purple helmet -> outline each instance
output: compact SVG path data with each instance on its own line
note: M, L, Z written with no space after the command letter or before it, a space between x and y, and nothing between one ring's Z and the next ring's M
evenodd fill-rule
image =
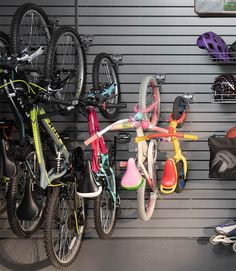
M207 32L205 33L204 33L198 37L197 42L198 47L202 49L206 49L210 55L211 55L216 59L224 61L229 61L230 57L228 48L224 40L218 35L213 32Z

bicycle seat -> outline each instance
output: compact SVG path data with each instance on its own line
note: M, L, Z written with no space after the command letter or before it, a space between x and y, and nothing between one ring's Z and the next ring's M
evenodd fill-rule
M134 158L130 158L129 157L126 171L123 177L122 176L121 185L122 187L128 190L135 190L139 188L143 183L143 179L136 166Z
M165 164L165 165L162 178L161 183L160 189L162 193L167 194L169 194L175 191L177 183L177 172L175 163L173 159L172 158L168 158Z

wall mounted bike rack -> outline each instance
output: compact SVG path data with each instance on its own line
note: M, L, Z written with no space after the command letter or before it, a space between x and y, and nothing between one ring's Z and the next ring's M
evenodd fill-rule
M121 54L112 54L111 57L113 61L117 67L123 65L123 55Z
M84 35L80 35L81 40L82 44L82 46L86 49L87 49L92 46L94 45L94 37L93 35L85 34Z
M156 77L157 82L158 86L160 86L165 83L166 79L166 74L157 74Z
M61 25L61 20L60 16L50 16L49 19L50 23L50 27L51 25L53 29L55 29Z

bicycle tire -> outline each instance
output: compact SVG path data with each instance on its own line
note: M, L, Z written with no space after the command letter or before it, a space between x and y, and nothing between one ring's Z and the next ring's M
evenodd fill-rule
M116 225L117 218L118 212L117 213L118 208L116 202L114 207L114 202L110 191L105 185L105 180L103 184L103 189L100 195L94 199L94 218L95 228L98 235L101 239L109 239L113 233ZM108 207L109 211L111 214L111 221L110 225L107 230L104 228L103 221L104 218L102 212L103 207ZM111 144L108 150L109 162L112 157L112 153L114 148L114 144ZM114 170L115 165L114 161L111 161L111 165L113 165L113 170L115 174L115 168ZM115 184L116 194L117 196L117 184L115 179ZM106 219L108 222L109 217L105 217L105 221ZM107 204L104 205L104 198L106 199L105 203ZM104 213L109 215L108 211ZM113 178L111 174L110 176L108 177Z
M63 89L55 92L56 98L66 101L70 101L74 99L78 99L84 92L86 76L86 71L85 56L83 48L78 34L76 30L71 27L67 26L63 26L56 29L51 38L46 54L46 59L44 67L44 72L45 76L51 83L53 89ZM69 57L66 59L67 52L71 53ZM66 106L58 106L63 109ZM62 43L66 41L65 45ZM61 60L63 64L62 67ZM65 66L67 68L62 68Z
M17 207L23 196L24 190L25 180L24 178L27 167L24 162L19 162L17 165L17 173L14 177L9 179L7 193L6 198L7 214L9 223L12 230L14 234L21 238L28 238L42 226L44 219L44 210L46 198L46 195L39 187L35 186L35 191L38 191L38 195L42 200L41 207L42 207L39 215L36 220L32 221L19 221L17 217L16 212ZM26 151L25 157L32 153L32 149L28 148ZM27 175L26 178L30 178Z
M1 31L0 32L0 53L4 55L9 55L10 51L10 50L9 46L10 42L8 35L5 32ZM0 181L0 214L4 213L6 209L6 187L7 183L5 182L3 178L1 178Z
M180 119L183 113L186 109L186 106L184 98L181 96L177 96L174 101L173 106L173 120L177 120ZM178 124L177 127L178 128L184 127L183 126L184 124L184 120L183 122Z
M104 53L99 53L95 58L93 64L92 74L93 90L96 94L100 94L104 88L109 88L113 83L115 91L114 95L117 95L111 99L107 98L107 102L113 104L118 104L120 103L121 95L119 79L117 71L115 67L114 61L112 59L108 54ZM115 108L111 109L100 109L101 114L107 119L112 119L116 117L119 111L119 108ZM109 76L110 78L107 77L108 73L109 71ZM104 72L106 66L107 70L105 71Z
M157 188L156 173L155 164L157 156L157 141L155 140L151 140L149 144L148 151L148 171L152 179L153 187L153 191L151 191L147 184L147 180L144 180L143 184L142 185L137 191L137 203L139 218L144 221L148 221L152 216L155 208L155 204L157 199Z
M3 179L0 179L0 215L4 213L6 209L6 184Z
M9 37L5 32L1 31L0 32L0 45L1 49L0 49L1 54L4 54L9 55L10 53L10 41Z
M178 161L176 164L177 176L177 183L175 191L176 193L180 193L184 190L187 180L188 179L184 178L184 168L183 163L182 161Z
M80 227L81 233L77 239L78 235L74 235L75 240L73 246L76 245L74 253L70 258L66 260L66 257L63 262L56 253L56 249L54 247L55 243L53 237L53 232L55 232L54 225L54 214L56 217L58 211L60 210L60 201L68 202L67 203L70 209L69 199L69 195L67 198L63 196L63 192L60 192L62 188L56 187L58 188L53 188L53 190L49 200L48 199L47 205L45 217L46 217L45 221L44 232L44 241L46 253L52 265L58 269L61 269L70 265L74 262L81 248L84 233L85 229L85 213L84 206L82 197L79 199L77 195L75 195L75 198L81 200L82 204L82 209L79 210L80 214L83 213L84 225ZM60 232L59 235L63 237L63 229L61 234L61 227L65 226L70 227L72 232L72 228L76 228L76 222L74 222L70 214L69 217L66 221L68 223L61 222L61 220L57 223L60 223L59 228ZM73 238L67 249L69 250L69 248L73 241ZM59 214L56 220L60 219ZM61 208L63 208L63 204Z
M18 8L13 16L10 33L11 47L11 52L13 55L17 55L21 53L25 48L29 47L35 51L41 46L47 46L51 35L52 30L51 27L50 22L46 14L43 9L35 4L30 3L26 3ZM44 53L29 64L35 68L41 67L45 61L45 53ZM26 73L26 76L29 81L35 81L39 79L37 77L36 80L31 73ZM30 24L27 24L27 21L33 13L35 16L31 17L31 21ZM36 29L35 32L30 34L31 29ZM32 27L34 21L35 19L35 27ZM27 28L27 27L31 28L28 31Z
M154 102L158 103L157 104L155 108L150 112L148 113L144 113L144 119L149 121L153 126L157 125L160 115L160 94L159 89L157 85L156 79L155 79L151 76L147 76L142 79L140 86L139 93L139 110L141 111L145 110L148 106ZM149 87L151 87L151 91L149 91ZM152 97L147 97L150 96ZM148 100L146 99L149 98Z

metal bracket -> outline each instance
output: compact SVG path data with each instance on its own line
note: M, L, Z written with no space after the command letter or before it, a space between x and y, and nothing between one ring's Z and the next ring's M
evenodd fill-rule
M123 55L121 54L112 54L111 57L113 61L117 67L123 65Z
M89 48L89 47L94 45L94 35L80 35L81 40L83 48L84 46L86 50L87 49Z
M58 27L61 23L61 19L60 16L50 16L49 18L50 24L53 28L54 29Z
M158 85L161 85L165 83L166 78L166 74L158 74L157 73L156 78Z
M192 104L194 103L193 99L194 97L194 93L184 93L183 95L185 102L187 105Z

